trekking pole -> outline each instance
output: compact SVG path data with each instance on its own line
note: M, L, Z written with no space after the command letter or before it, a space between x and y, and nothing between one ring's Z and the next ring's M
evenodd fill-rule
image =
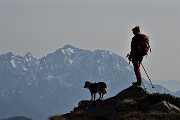
M154 86L151 81L144 67L142 63L141 64L150 82L152 86L153 89L154 87Z
M146 91L146 88L143 82L141 81L144 88Z

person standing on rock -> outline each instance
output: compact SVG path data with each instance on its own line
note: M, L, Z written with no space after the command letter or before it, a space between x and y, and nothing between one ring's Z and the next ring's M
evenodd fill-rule
M150 48L149 41L149 37L143 34L141 34L140 29L139 25L138 27L137 25L136 27L132 29L134 36L132 39L131 44L131 49L130 54L127 55L127 56L130 62L131 60L132 62L134 67L134 71L137 79L137 82L134 82L133 85L135 85L140 86L142 81L140 67L142 61L144 56L147 55L148 52Z

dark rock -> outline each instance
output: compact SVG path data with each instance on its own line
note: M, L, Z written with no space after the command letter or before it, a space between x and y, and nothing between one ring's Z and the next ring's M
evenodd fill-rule
M61 117L66 118L66 120L129 120L142 119L140 120L147 119L152 120L161 119L166 119L164 120L173 119L175 120L180 118L179 109L179 108L173 105L168 102L164 101L162 103L154 104L154 106L151 102L147 102L147 98L151 100L153 100L153 96L144 90L143 88L134 86L130 86L130 87L122 91L115 96L102 101L102 100L91 101L83 100L79 102L78 107L74 108L74 110L70 113L62 115Z
M163 102L160 102L150 107L150 109L154 111L167 112L171 112L180 113L180 109L174 105L166 101L161 101Z

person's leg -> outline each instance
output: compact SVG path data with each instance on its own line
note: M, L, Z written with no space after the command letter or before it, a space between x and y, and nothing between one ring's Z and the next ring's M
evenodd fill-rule
M134 71L137 79L137 81L136 85L141 85L141 74L140 67L141 61L135 60L133 61L132 62L134 67Z

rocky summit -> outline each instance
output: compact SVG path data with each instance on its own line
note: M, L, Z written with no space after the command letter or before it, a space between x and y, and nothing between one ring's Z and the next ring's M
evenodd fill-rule
M49 120L161 120L159 119L168 120L180 120L180 98L175 97L169 94L163 94L157 93L151 94L147 92L147 91L140 87L134 86L130 86L130 87L122 91L113 97L104 100L100 100L92 101L83 100L79 102L78 107L74 108L74 110L69 113L62 115L56 115L49 117Z

